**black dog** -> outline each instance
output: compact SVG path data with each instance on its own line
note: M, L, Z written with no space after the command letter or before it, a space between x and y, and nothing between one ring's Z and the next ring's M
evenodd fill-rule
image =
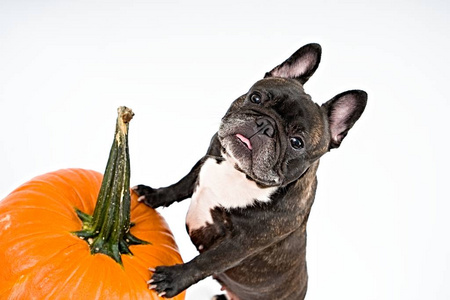
M301 48L283 63L266 74L265 78L255 83L246 94L234 101L222 120L218 133L213 137L206 155L196 164L188 175L172 186L156 189L141 185L134 188L140 199L153 208L170 205L176 201L192 198L187 218L187 228L192 241L201 254L185 264L157 267L149 283L151 288L166 297L172 297L197 282L211 275L221 283L230 299L250 300L304 299L307 288L307 271L305 257L307 220L314 200L317 183L316 174L320 157L331 149L339 146L349 130L360 117L366 105L367 95L364 91L354 90L341 93L321 106L314 103L309 95L304 92L303 85L317 69L321 55L321 47L317 44L309 44ZM222 294L215 299L226 299Z

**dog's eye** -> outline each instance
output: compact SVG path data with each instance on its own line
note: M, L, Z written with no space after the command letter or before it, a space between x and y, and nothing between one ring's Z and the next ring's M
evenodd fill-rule
M254 93L250 96L250 100L252 103L259 104L261 103L261 97L258 93Z
M304 148L304 144L302 140L300 138L292 137L290 139L290 143L293 149L298 150Z

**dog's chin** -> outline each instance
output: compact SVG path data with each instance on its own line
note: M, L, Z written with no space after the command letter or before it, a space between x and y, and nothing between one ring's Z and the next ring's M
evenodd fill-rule
M270 167L274 164L272 162L275 158L270 155L271 151L255 145L250 149L248 145L244 143L234 135L229 135L231 136L224 137L221 141L226 157L239 171L243 172L251 179L261 185L269 187L275 186L279 186L281 182L280 176Z

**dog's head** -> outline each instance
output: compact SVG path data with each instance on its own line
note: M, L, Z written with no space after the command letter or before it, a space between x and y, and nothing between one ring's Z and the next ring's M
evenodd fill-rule
M310 165L331 149L339 146L349 130L359 118L363 112L367 101L367 95L364 91L354 90L342 93L320 106L313 102L309 95L305 93L303 85L312 75L318 67L321 56L321 47L317 44L308 44L298 50L284 62L266 74L265 78L255 83L246 94L234 101L223 119L218 133L219 139L225 152L235 163L237 168L242 171L253 180L264 186L283 186L300 178Z

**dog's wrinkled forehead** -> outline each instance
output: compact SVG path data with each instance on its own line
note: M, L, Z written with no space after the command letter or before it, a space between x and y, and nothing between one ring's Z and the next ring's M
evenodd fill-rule
M256 92L262 94L268 100L263 105L268 108L274 109L276 111L286 119L290 120L302 118L315 114L319 114L318 106L314 103L309 95L305 93L302 85L296 80L285 78L280 78L274 77L264 79L257 82L251 87L247 95L249 95Z
M251 87L250 92L255 91L262 91L272 93L274 93L274 96L280 96L283 94L292 96L305 93L303 87L303 85L296 80L287 78L275 77L268 78L262 79L258 81Z

